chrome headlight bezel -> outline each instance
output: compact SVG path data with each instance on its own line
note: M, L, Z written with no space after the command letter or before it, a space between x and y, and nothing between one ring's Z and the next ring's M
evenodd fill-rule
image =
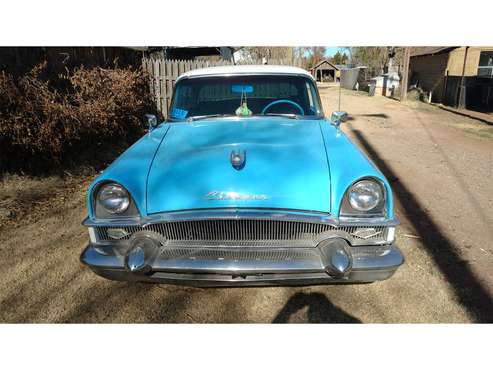
M387 193L383 182L375 178L360 178L348 187L342 201L340 212L340 216L347 217L385 217L387 213L386 207L387 203ZM376 198L374 204L370 206L364 204L368 202L368 194L374 193ZM357 193L365 193L366 199L362 199L360 208L357 205Z
M103 219L113 218L132 217L138 216L138 212L135 203L127 189L123 186L115 182L105 182L100 184L93 190L92 203L95 217ZM112 193L114 197L113 200L114 206L111 205L112 199ZM120 202L114 200L120 198Z

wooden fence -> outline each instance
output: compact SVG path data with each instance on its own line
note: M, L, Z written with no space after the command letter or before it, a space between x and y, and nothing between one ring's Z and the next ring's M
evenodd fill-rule
M168 116L168 109L171 101L172 93L176 80L183 73L191 70L215 66L221 66L232 65L230 61L184 60L170 60L151 58L144 58L142 61L142 68L150 76L150 90L154 97L157 108L165 118ZM301 59L294 59L293 61L281 60L269 60L267 64L274 65L288 65L301 66ZM262 61L250 61L236 64L262 64Z

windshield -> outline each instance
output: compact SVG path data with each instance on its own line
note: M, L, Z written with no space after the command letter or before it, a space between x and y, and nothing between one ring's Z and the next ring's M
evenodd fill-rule
M291 75L240 75L236 76L226 76L206 77L183 79L176 84L170 111L170 118L174 120L182 120L197 117L220 116L234 115L238 116L265 115L282 115L316 117L322 117L323 114L318 93L313 81L306 77Z

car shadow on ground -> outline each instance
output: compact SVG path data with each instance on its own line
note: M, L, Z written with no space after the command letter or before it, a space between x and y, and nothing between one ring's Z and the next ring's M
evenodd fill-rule
M353 127L348 122L348 127L352 132L357 141L376 165L380 169L390 182L395 194L403 208L407 218L412 224L421 237L424 246L445 278L452 286L460 304L466 308L474 321L479 322L493 322L493 298L477 279L466 262L460 257L457 246L443 233L438 225L429 214L427 214L422 206L410 190L400 182L395 174L380 156L376 149L370 144L363 133Z
M374 118L378 118L384 120L390 118L387 114L383 113L377 113L375 114L360 114L348 115L345 120L346 121L353 121L358 117Z
M307 308L306 321L310 323L361 323L361 321L332 304L326 297L326 296L320 293L309 293L309 294L298 292L291 297L285 305L279 312L271 323L288 323L293 316L306 307Z

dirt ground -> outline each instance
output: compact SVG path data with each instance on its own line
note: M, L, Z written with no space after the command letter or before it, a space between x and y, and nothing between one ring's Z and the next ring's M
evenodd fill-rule
M402 223L397 234L397 241L406 257L406 262L390 280L366 285L209 289L162 285L114 282L98 277L79 263L79 255L88 240L86 229L80 225L85 215L85 192L95 172L83 171L76 175L35 179L23 176L5 175L0 184L0 322L180 322L385 322L493 322L493 192L490 187L493 174L493 127L417 102L402 103L383 97L369 97L363 93L343 91L341 108L351 115L342 128L385 174L393 186L398 216ZM326 113L337 109L338 88L324 84L320 89Z

